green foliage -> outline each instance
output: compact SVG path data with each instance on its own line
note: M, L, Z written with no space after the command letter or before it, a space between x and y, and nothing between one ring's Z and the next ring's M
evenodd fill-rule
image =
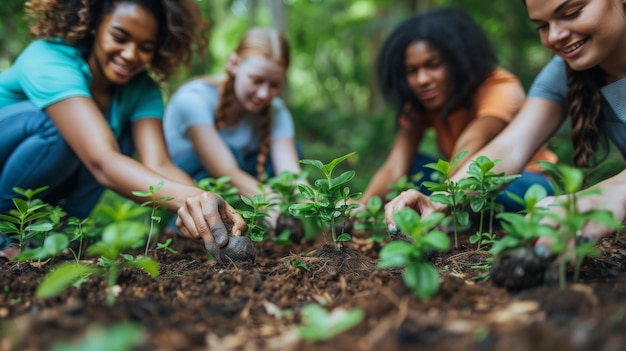
M249 236L252 241L258 242L262 241L264 236L267 231L267 227L262 222L263 219L269 217L267 210L271 204L265 198L265 194L255 194L251 199L241 195L241 199L244 204L252 208L252 210L243 209L239 211L246 222L247 226L247 231L243 234Z
M417 189L418 187L416 186L423 177L423 172L419 172L409 177L403 176L397 181L399 182L389 184L390 192L386 196L386 200L391 200L398 196L404 191L411 189Z
M540 167L551 175L556 195L562 195L555 204L561 208L563 212L553 211L548 212L544 215L558 226L551 237L553 241L551 249L553 254L560 255L566 252L568 243L576 240L585 223L591 221L618 230L621 226L621 222L615 219L612 213L608 210L594 209L584 212L578 210L577 202L579 198L589 196L600 195L600 189L590 189L582 190L584 177L583 170L567 165L555 165L544 161L538 163ZM575 280L577 280L581 264L585 257L598 255L595 245L597 240L592 240L584 244L577 245L574 250L575 256ZM559 260L559 282L561 287L565 287L565 276L566 264L570 261L565 256Z
M412 243L401 241L390 242L381 249L378 268L391 268L404 267L402 275L404 283L421 299L427 299L434 295L439 289L439 273L433 265L426 261L427 253L432 250L439 251L449 250L450 240L442 231L432 229L437 227L445 216L441 213L434 213L422 219L415 211L409 208L404 208L394 213L394 219L402 232L410 236Z
M341 308L334 309L331 313L327 312L324 308L316 304L307 304L302 309L303 324L297 326L298 333L302 339L306 340L319 341L328 340L337 335L356 326L363 318L364 314L362 310L358 309L352 309L348 310Z
M54 257L63 252L63 250L67 249L69 245L69 240L66 234L56 233L46 236L42 246L28 250L21 251L19 254L14 257L14 260L21 261L38 260L42 260Z
M197 186L202 189L207 191L212 192L220 196L228 203L232 206L236 204L239 200L239 192L237 188L233 187L230 183L231 177L227 176L216 178L209 177L201 179L197 182Z
M154 223L161 223L161 217L157 215L157 211L165 208L166 207L161 203L175 199L172 197L166 197L156 198L156 193L161 189L165 182L161 181L155 186L150 185L148 192L137 191L133 191L132 194L138 197L150 197L151 200L146 201L141 204L142 207L151 207L150 221L150 225L148 233L148 238L146 243L144 255L147 256L154 227Z
M48 185L33 190L14 187L13 191L26 199L16 198L12 199L15 209L9 210L9 215L5 214L0 214L0 232L12 237L17 237L18 246L20 249L24 248L27 241L40 234L45 234L56 228L60 223L62 217L66 215L61 208L57 206L52 206L34 197L48 189Z
M468 151L462 151L452 159L452 163L441 159L438 162L425 165L427 167L432 169L441 176L443 181L439 183L429 181L425 181L421 184L433 193L430 197L430 201L442 203L449 206L453 222L455 244L455 248L458 248L458 228L467 226L469 222L469 214L464 208L467 198L465 191L459 184L451 179L452 174L451 172L460 160L468 154Z
M308 265L304 263L299 261L300 260L293 260L290 265L296 268L302 269L310 272L310 269Z
M174 249L170 247L170 246L172 242L172 238L168 238L164 243L157 243L157 249L164 250L162 251L168 252L172 254L177 254L178 252Z
M95 243L87 248L87 255L94 256L100 256L100 265L96 267L84 266L74 262L63 265L53 270L45 276L37 291L37 296L41 298L48 298L56 296L79 279L84 279L85 275L97 274L102 276L106 279L108 288L107 303L111 306L115 300L113 287L116 283L121 270L127 267L139 268L144 270L153 277L158 276L158 268L156 262L147 256L135 258L122 252L125 250L142 246L145 235L145 226L142 222L125 220L120 222L114 222L104 228L101 240Z
M385 221L385 215L382 201L379 196L374 196L369 199L365 210L356 213L356 218L362 220L356 222L354 226L356 230L365 230L371 232L371 238L374 242L381 243L387 236L387 227Z
M525 245L531 245L533 240L540 237L554 237L556 228L542 221L546 216L548 209L544 207L539 207L538 203L547 197L547 192L545 188L538 184L534 184L525 192L523 199L514 194L508 194L518 202L524 206L523 213L515 213L505 212L497 214L497 218L502 219L501 225L507 234L500 239L495 241L489 251L495 255L499 255L506 250Z
M301 163L313 166L319 170L324 174L324 178L316 179L313 183L313 187L303 184L298 184L299 190L305 200L305 203L298 203L290 205L289 211L294 217L313 218L318 218L326 230L330 229L335 247L339 242L351 240L349 234L343 233L338 236L336 234L335 223L339 218L345 220L350 217L351 210L359 206L356 204L348 204L348 200L358 199L363 194L359 193L351 193L350 188L346 185L355 175L355 171L348 171L344 172L337 177L333 177L333 171L338 164L354 154L353 152L335 159L325 165L320 160L300 160Z
M473 160L470 164L467 177L458 182L458 187L466 192L471 191L472 195L468 197L470 209L474 212L480 214L478 231L468 239L472 243L477 244L477 250L480 250L482 244L486 244L493 243L495 236L493 232L493 221L495 213L503 211L503 206L495 203L496 196L504 185L520 177L520 175L505 176L504 173L494 173L493 169L499 160L492 161L487 156L480 156ZM489 211L489 232L483 232L483 225L486 211Z
M284 171L277 175L267 179L262 186L261 191L267 186L272 192L273 196L267 200L274 205L277 205L281 214L289 215L289 206L299 200L300 196L298 192L298 184L307 178L307 172L304 172L297 174L288 171Z
M130 351L135 349L145 339L146 335L143 327L137 324L129 323L120 323L104 328L100 328L89 330L85 336L80 340L71 343L66 341L57 342L52 346L51 351L107 351L111 350L122 351Z

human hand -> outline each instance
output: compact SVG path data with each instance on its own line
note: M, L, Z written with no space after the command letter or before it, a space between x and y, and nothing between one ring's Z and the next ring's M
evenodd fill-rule
M403 191L403 192L385 205L385 219L390 233L395 235L398 231L398 229L394 219L394 213L403 208L411 208L418 212L422 218L426 217L436 212L443 212L446 208L443 204L433 204L428 196L414 189Z
M202 239L208 252L212 255L217 258L221 257L220 253L220 249L225 247L229 241L229 236L240 236L246 229L246 225L240 214L219 196L210 192L205 192L187 198L182 206L177 210L178 218L175 224L183 236L193 240L198 240ZM229 234L225 221L228 225L232 224Z

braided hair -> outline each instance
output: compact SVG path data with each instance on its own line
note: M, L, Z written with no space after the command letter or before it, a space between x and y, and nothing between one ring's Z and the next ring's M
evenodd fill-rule
M277 30L269 28L261 28L257 27L249 30L243 37L235 51L240 60L250 56L260 56L278 63L287 69L290 63L290 51L289 46L286 40ZM227 71L225 79L221 83L219 97L215 119L215 125L218 130L234 123L239 119L234 114L234 108L236 99L234 89L234 84L235 76L231 73ZM271 120L271 105L267 105L260 113L259 129L260 133L260 142L256 168L258 180L262 180L264 175L268 157L270 144Z
M608 145L608 141L605 134L599 132L599 123L601 119L601 96L600 87L606 83L605 73L597 66L583 71L574 71L567 65L567 73L569 90L567 96L567 102L568 110L571 120L572 129L571 138L574 148L574 164L578 167L589 167L592 157L600 144L606 149Z

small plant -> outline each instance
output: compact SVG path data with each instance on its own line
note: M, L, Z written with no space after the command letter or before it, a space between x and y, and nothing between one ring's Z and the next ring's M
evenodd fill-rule
M505 176L504 173L494 173L493 169L499 160L492 161L487 156L480 156L473 160L470 164L468 172L469 176L459 181L458 186L466 191L471 191L474 193L469 198L469 204L472 211L480 214L477 232L469 237L470 242L477 245L477 250L481 250L481 245L492 243L495 239L495 235L493 232L493 220L496 212L502 212L503 206L495 203L495 200L502 186L520 177L520 175ZM483 228L486 211L489 211L489 228L488 232L484 232Z
M19 254L14 257L14 260L19 261L42 260L55 257L63 252L63 250L67 249L69 244L68 237L64 234L57 233L46 236L42 246L28 250L21 251Z
M357 221L354 226L356 230L368 230L371 234L371 238L374 242L381 243L387 236L387 226L385 222L385 214L383 210L383 203L379 196L374 196L369 199L365 210L359 212L355 215L357 219L361 219L363 221Z
M306 172L304 172L297 174L287 171L283 171L279 175L269 178L262 186L262 191L266 187L270 189L273 197L268 199L272 204L278 206L280 214L289 214L289 206L294 203L298 202L300 195L298 191L298 184L303 182L306 177Z
M246 222L247 226L247 230L244 234L250 237L252 241L258 242L262 241L264 236L267 231L267 227L261 224L262 220L269 217L269 215L266 211L271 204L266 200L264 194L256 194L250 199L242 195L241 200L247 205L253 209L251 210L238 210Z
M394 218L400 230L411 238L413 242L399 241L393 241L381 248L378 268L394 268L403 267L402 277L406 285L422 300L428 299L439 290L439 273L433 265L426 261L427 253L432 250L439 251L449 250L450 240L442 231L432 229L438 226L445 215L438 212L421 219L417 212L409 208L404 208L394 213Z
M122 269L129 267L139 268L144 270L153 277L158 276L158 267L155 261L146 256L135 258L131 255L123 254L123 250L140 247L145 237L145 227L143 223L136 221L125 221L110 224L104 229L101 240L87 248L87 254L91 256L100 256L100 265L95 267L77 264L75 262L67 263L56 268L46 275L37 290L37 296L41 298L55 297L76 281L88 275L96 274L104 277L107 283L107 304L112 305L115 300L115 293L113 288Z
M562 207L562 214L555 211L547 212L545 216L557 224L557 230L552 234L553 244L551 248L553 254L560 255L566 252L568 243L576 240L585 223L592 221L617 230L621 227L621 222L616 220L611 212L607 210L595 209L584 212L578 211L577 202L580 197L596 195L600 193L600 189L588 189L581 191L584 178L582 170L566 165L554 165L548 162L541 161L537 164L551 175L556 195L565 195L554 205ZM575 257L575 273L574 280L577 282L581 264L584 258L594 256L598 254L595 248L596 240L592 240L586 243L577 245L574 250ZM561 288L565 288L565 277L566 265L570 260L564 256L559 261L559 284Z
M155 186L150 185L148 192L134 191L133 190L132 194L138 197L150 197L151 200L146 201L141 204L142 207L151 207L150 223L146 245L144 255L147 256L154 227L154 223L160 223L161 217L157 215L157 211L166 208L162 203L173 199L173 197L166 197L156 198L156 193L161 189L165 182L161 181Z
M159 249L165 252L168 252L172 254L177 254L178 252L172 248L170 246L172 242L172 238L168 238L164 243L157 243L157 249Z
M307 202L289 205L289 211L294 217L317 218L322 222L322 228L331 231L333 242L336 247L342 242L350 240L350 235L346 233L337 236L335 222L339 219L346 220L353 209L358 207L358 204L349 204L348 200L358 199L363 194L359 193L351 193L350 189L346 184L356 175L353 170L347 171L333 178L333 169L343 161L356 153L352 152L341 157L337 158L326 164L318 160L301 160L299 162L313 166L320 170L324 174L324 178L315 180L312 187L305 184L298 184L299 191Z
M0 214L0 232L10 236L17 237L17 245L20 250L24 248L27 241L36 235L48 233L58 226L66 213L60 207L47 204L40 199L36 199L35 196L48 189L48 185L34 190L30 189L24 189L14 186L13 191L26 199L14 198L12 200L16 209L10 210L9 215L4 214Z
M127 351L136 350L146 338L146 333L144 327L138 324L126 323L119 323L106 328L101 327L88 331L82 339L72 343L65 341L57 342L52 346L51 351L72 351L101 350L106 349L120 351Z
M430 201L438 202L449 206L452 218L454 233L455 248L458 248L458 228L468 226L469 222L469 213L463 207L466 201L466 197L465 190L456 182L452 181L451 176L451 172L459 161L467 155L468 151L462 151L452 159L452 163L441 159L436 163L431 163L424 166L430 168L443 177L443 182L439 183L429 181L425 181L421 184L433 193L430 197Z
M337 335L345 331L350 329L360 323L364 315L363 311L359 309L352 309L348 310L341 308L337 308L329 313L322 306L315 304L307 304L302 309L302 313L303 324L297 326L298 333L302 339L316 341L328 340Z
M237 188L233 187L230 183L231 177L227 176L216 178L209 177L201 179L197 182L197 186L202 189L220 195L225 201L231 205L236 204L239 200L239 192Z
M419 182L423 177L423 172L419 172L408 177L403 175L396 183L389 184L390 191L386 196L386 200L391 200L398 196L404 191L411 189L416 189L420 188L415 184L419 184Z
M290 265L296 268L302 269L310 272L310 270L309 266L305 263L301 262L298 260L293 260Z

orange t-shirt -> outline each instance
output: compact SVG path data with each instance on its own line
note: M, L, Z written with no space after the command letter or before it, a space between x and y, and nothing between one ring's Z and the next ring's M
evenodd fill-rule
M474 96L471 109L465 108L457 109L443 119L438 113L426 113L418 128L421 135L427 128L433 127L436 133L436 140L439 150L447 159L451 159L454 146L462 132L477 118L490 117L499 118L508 123L514 118L520 109L525 99L525 94L522 86L516 76L501 68L497 68L478 88ZM527 165L526 170L541 171L534 163L540 160L556 163L557 159L556 155L544 146L538 151Z

